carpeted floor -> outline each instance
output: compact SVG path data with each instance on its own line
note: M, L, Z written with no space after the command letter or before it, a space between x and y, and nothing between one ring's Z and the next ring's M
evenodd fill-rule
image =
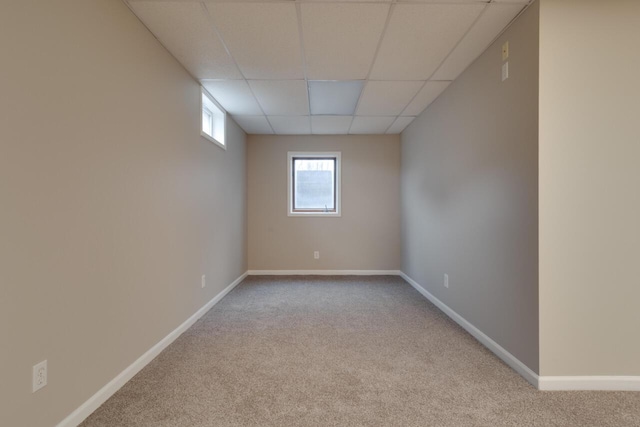
M387 276L371 277L256 277L249 277L87 419L82 426L380 426L593 426L640 426L640 392L539 392L398 277Z

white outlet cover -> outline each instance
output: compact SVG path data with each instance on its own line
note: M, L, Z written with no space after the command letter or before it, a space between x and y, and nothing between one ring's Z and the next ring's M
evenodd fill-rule
M201 287L204 288L205 288L206 284L206 276L204 275L202 275L201 280Z
M449 278L448 274L444 274L444 286L447 288L449 288Z
M32 385L32 392L35 392L47 385L47 360L45 360L33 366Z
M504 81L509 78L509 62L505 62L502 66L502 81Z

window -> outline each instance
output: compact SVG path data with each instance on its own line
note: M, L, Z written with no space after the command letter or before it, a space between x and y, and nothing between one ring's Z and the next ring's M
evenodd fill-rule
M340 216L340 166L341 152L288 152L288 216Z
M202 112L201 135L207 139L226 149L225 142L225 123L226 113L206 90L202 87L201 92L201 108Z

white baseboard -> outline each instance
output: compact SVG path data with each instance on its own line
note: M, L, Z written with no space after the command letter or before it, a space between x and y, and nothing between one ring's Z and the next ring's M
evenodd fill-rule
M59 427L75 427L83 421L127 382L149 363L162 351L198 320L235 287L249 274L245 272L184 322L141 356L117 376L108 383L56 426Z
M535 373L518 359L461 316L433 295L404 273L400 271L400 276L418 291L501 359L529 382L540 390L549 391L578 391L582 390L601 391L640 391L640 376L541 376Z
M571 390L594 391L640 391L640 376L540 376L538 388L541 390L552 391L567 391Z
M398 270L249 270L243 274L169 334L140 357L57 425L57 427L75 427L83 421L168 346L240 283L248 275L399 275L424 296L533 385L542 390L605 390L640 391L640 376L539 376L506 350L434 296L404 273Z
M249 270L247 275L392 275L397 276L402 273L398 270Z
M539 376L518 359L481 331L449 307L433 295L404 273L400 271L400 276L424 296L480 342L535 387L539 387Z

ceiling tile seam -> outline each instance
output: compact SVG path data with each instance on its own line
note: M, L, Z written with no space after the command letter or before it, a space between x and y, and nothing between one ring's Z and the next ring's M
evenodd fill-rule
M474 20L469 27L464 33L444 59L443 59L439 65L429 78L433 77L451 55L462 42L471 31L477 24L485 13L488 11L490 3L484 5L482 10Z
M432 4L444 4L448 5L453 4L468 4L487 3L495 2L495 0L456 0L458 1L438 0L429 1L421 0L217 0L217 2L234 2L257 3L262 3L266 2L271 3L291 3L293 2L302 4L309 3L334 4L336 3L361 4L399 3L406 4L423 4L427 3ZM167 1L176 1L174 0L164 0ZM536 0L528 0L532 2Z
M252 88L249 84L247 79L239 65L233 56L227 44L218 29L214 22L209 9L205 2L200 2L202 7L212 28L218 37L224 48L227 53L233 62L252 95L263 114L273 133L275 134L275 131L259 100L255 94Z
M398 83L407 82L412 83L419 82L423 83L427 80L421 79L369 79L366 81L371 82L389 82ZM434 81L439 81L437 80L431 80ZM447 80L442 80L445 81L449 81Z
M492 0L465 0L451 1L443 0L439 1L421 0L398 0L397 3L406 4L419 4L442 5L461 5L459 4L468 5L473 5L481 3L489 4ZM322 1L324 0L317 0ZM312 1L308 0L306 1Z
M389 113L391 114L375 114L357 115L353 117L373 117L371 118L378 117L397 117L395 118L404 117L417 117L414 115L410 115L402 116L395 114Z
M430 80L438 71L453 52L476 24L489 8L490 5L499 5L502 3L499 3L494 0L490 0L474 22L452 50L442 62L434 72L425 83L425 86L428 81L435 82L444 82L446 81L453 82L453 80ZM524 5L522 10L506 25L494 39L492 39L482 51L483 52L497 40L501 37L504 32L522 15L535 0L531 0L526 4ZM413 101L413 98L407 105L400 115L401 116L408 107ZM471 62L467 67L471 65ZM512 4L510 3L504 3L507 4ZM520 4L518 3L512 3L515 4ZM437 99L440 95L435 98ZM421 87L420 91L423 89Z
M396 116L394 119L386 129L385 128L384 134L388 134L387 133L389 130L398 119L401 116Z
M131 5L130 6L130 1L124 0L123 1L125 4L133 14L152 36L163 48L179 65L185 71L186 71L189 76L200 85L200 80L195 77L182 63L165 45L151 30L142 20L135 12Z
M269 3L292 4L321 3L319 4L335 4L339 3L348 4L375 4L386 3L421 4L429 3L430 4L467 4L488 3L495 2L495 0L459 0L455 1L439 0L428 1L420 0L212 0L216 3L256 3L260 4ZM177 0L155 0L159 2L173 2ZM134 2L141 1L149 1L147 0L130 0Z
M398 120L399 116L396 116L391 122L387 128L385 129L384 134L388 134L387 133L389 130L397 120Z
M480 14L451 51L425 83L423 86L424 87L428 81L435 82L441 81L442 82L446 81L453 82L448 80L431 80L431 77L436 74L448 58L472 29L479 21L489 8L489 5L500 5L494 0L490 0ZM522 15L535 0L530 0L523 8L505 27L483 50L483 52L497 40L501 37L504 32ZM413 101L413 98L407 105L404 110L400 114L399 118ZM419 92L413 97L415 98L422 91L422 87ZM438 95L437 99L441 95Z
M427 3L432 4L466 4L489 3L498 3L494 0L459 0L455 1L439 0L430 1L418 0L354 0L356 1L348 0L213 0L217 3L255 3L262 4L266 3L297 4L313 3L330 4L343 3L354 4L372 4L389 3L418 4L423 4ZM130 2L134 3L138 2L149 1L147 0L123 0L126 2ZM155 0L158 2L174 2L177 0ZM531 4L536 0L530 0L518 4ZM198 0L192 0L193 4Z
M389 126L385 129L384 134L387 134L391 128L400 117L401 116L396 116L392 121Z
M359 108L363 93L366 89L369 78L374 65L376 62L380 49L388 28L397 0L393 0L393 2L389 5L389 9L387 15L383 29L381 33L368 71L365 77L363 87L355 107L348 133L351 133L351 129Z
M290 117L295 118L304 117L308 117L311 115L309 114L270 114L266 116L269 117Z
M535 0L532 0L525 4L524 3L522 9L516 15L499 33L485 48L485 51L489 47L504 34L517 19L533 4ZM509 4L516 5L520 3L502 3L503 4ZM500 5L501 3L492 3L496 5Z
M401 116L425 87L427 83L438 71L452 54L458 47L478 22L488 9L490 3L486 3L481 11L476 18L453 47L450 51L443 59L433 72L427 79L419 90L400 113L399 116Z
M411 98L407 104L400 112L398 116L398 117L402 116L402 113L411 105L414 100L422 91L426 85L429 80L426 80L422 85L416 94Z
M411 118L411 122L410 120L409 124L405 125L403 129L402 130L399 134L401 134L404 130L405 129L418 117L416 116L402 116L406 118L407 117ZM399 115L398 119L401 118Z
M321 114L309 114L309 116L320 117L354 117L353 113L349 115L347 114L326 113L323 113Z
M522 9L499 33L496 37L495 37L483 48L482 52L484 52L497 40L504 34L507 30L528 8L535 0L531 0L530 2L524 5ZM521 3L501 3L491 0L485 7L485 8L471 26L467 32L459 42L460 43L477 23L485 12L489 9L490 5L495 5L501 7L500 5L516 5ZM458 45L454 48L438 67L434 73L429 77L433 77L444 63L448 57L455 49ZM460 74L466 70L477 58L473 58L475 59L470 63L467 66ZM430 81L448 81L446 80L427 80Z
M296 10L296 16L300 41L300 45L301 55L303 70L303 74L305 82L307 97L307 102L309 117L309 132L312 132L311 110L309 85L307 68L306 57L305 45L303 33L302 17L301 12L301 7L299 2L296 2L295 6Z

